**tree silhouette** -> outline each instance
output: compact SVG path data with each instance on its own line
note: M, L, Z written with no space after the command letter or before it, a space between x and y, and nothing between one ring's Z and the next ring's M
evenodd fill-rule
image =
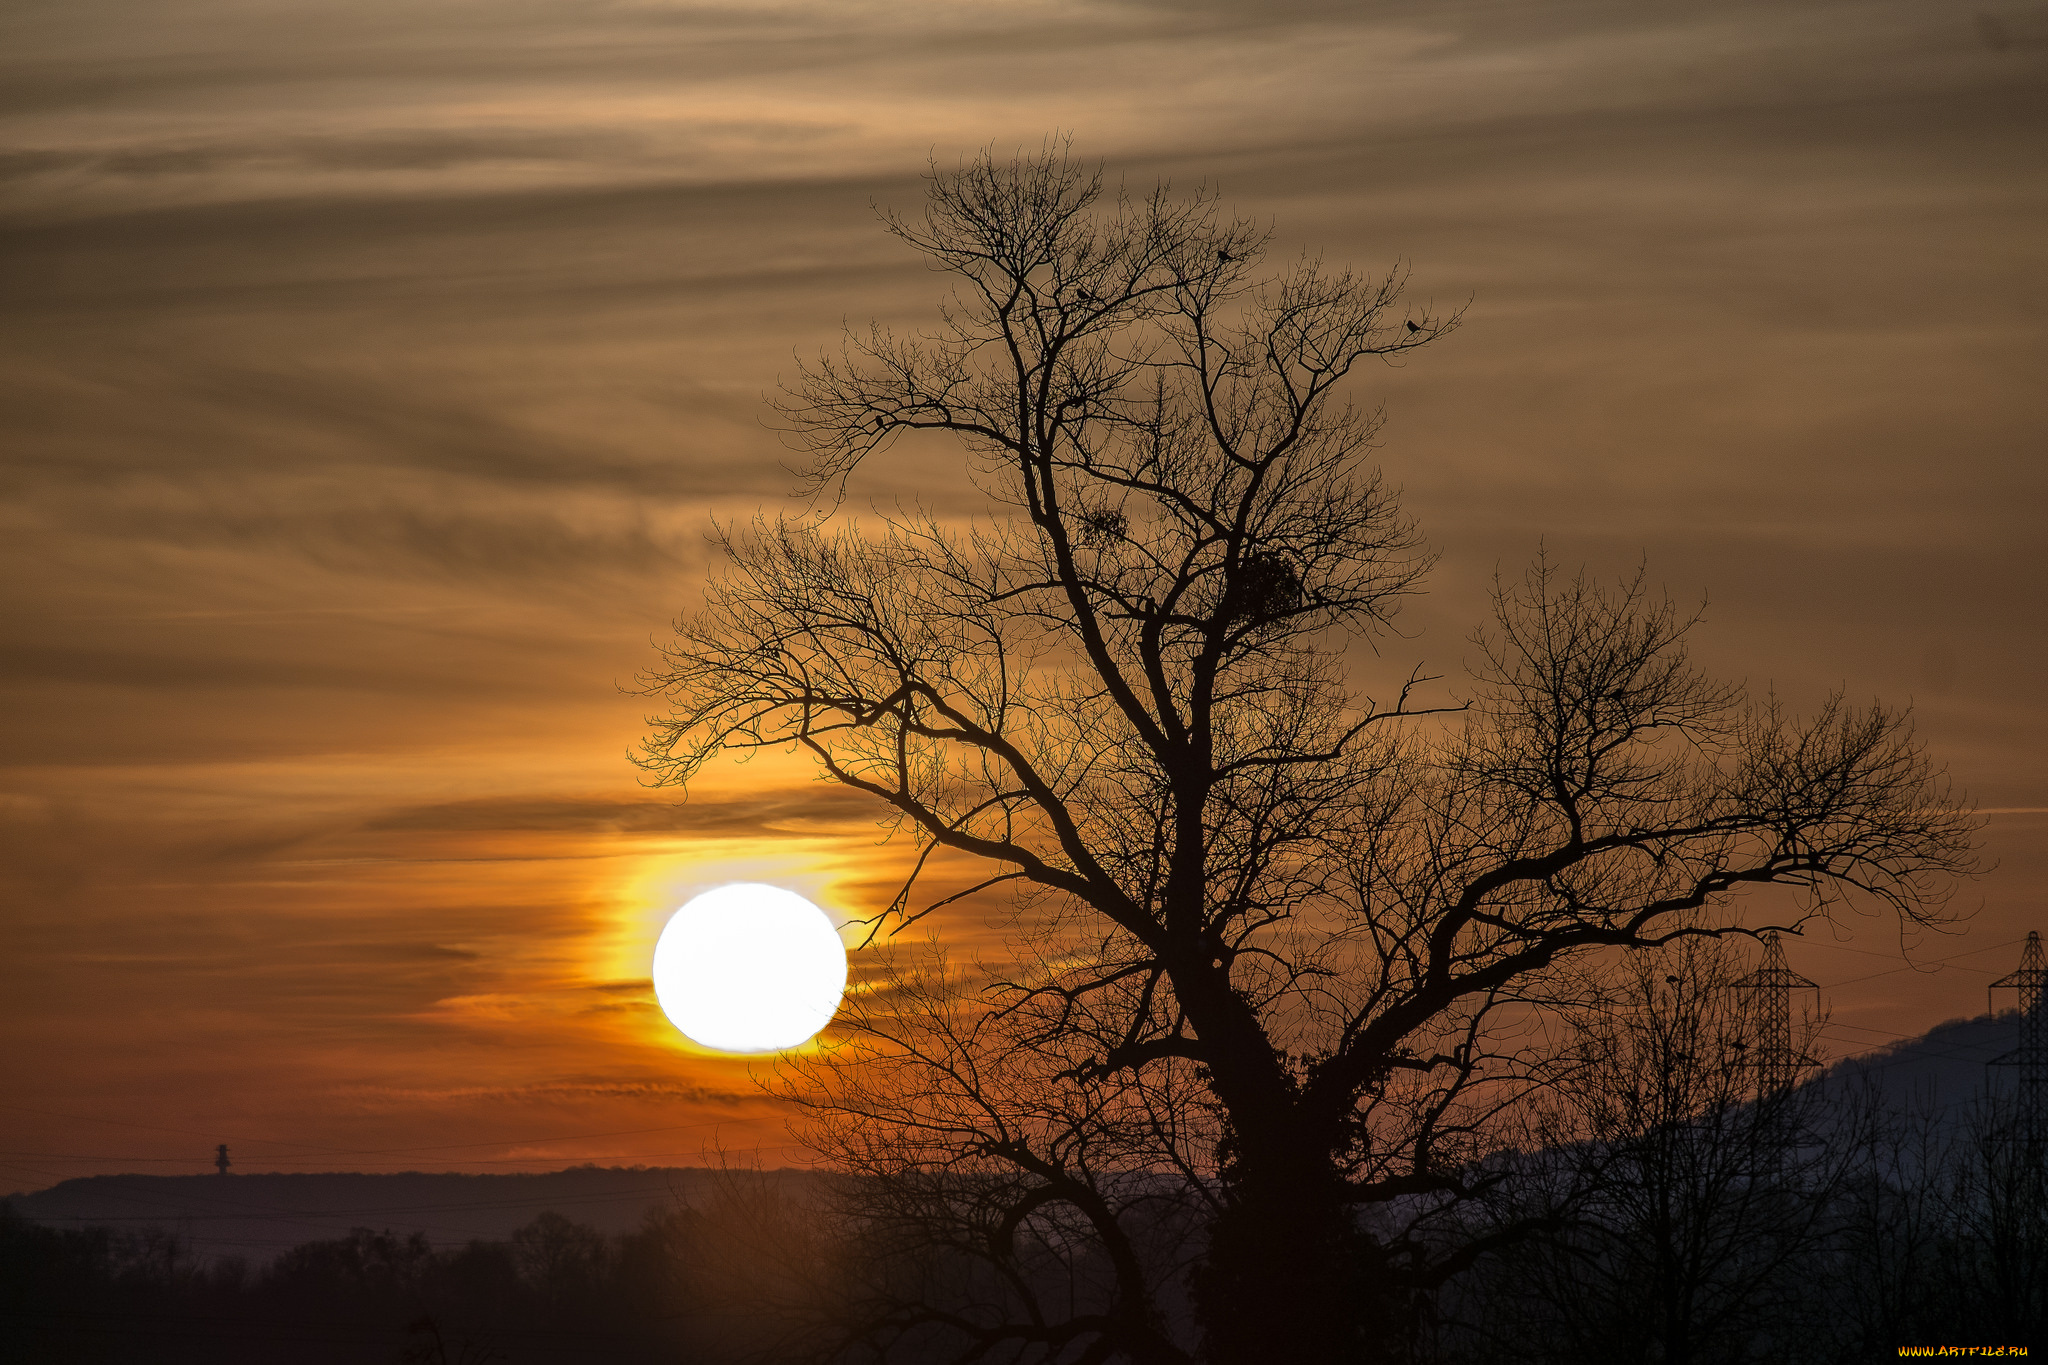
M1742 987L1741 968L1725 944L1692 940L1632 956L1610 980L1589 982L1578 1016L1571 1080L1529 1107L1539 1116L1499 1219L1541 1224L1544 1233L1514 1248L1459 1297L1486 1359L1604 1362L1659 1360L1675 1365L1746 1359L1811 1327L1814 1286L1867 1139L1867 1116L1817 1085L1784 1088L1756 1053L1771 1029L1768 1003ZM1814 1045L1822 1022L1809 1014L1791 1040L1801 1054Z
M1415 707L1419 675L1376 700L1346 682L1429 567L1419 536L1368 459L1380 417L1346 400L1357 371L1439 340L1460 318L1403 304L1404 273L1365 276L1305 262L1262 276L1265 231L1223 214L1214 192L1116 194L1058 143L1040 154L932 173L924 214L885 225L957 282L936 330L905 337L872 327L805 371L782 407L814 494L844 493L873 451L903 437L957 439L988 508L969 525L906 510L864 526L844 517L778 518L720 532L725 566L645 684L666 699L641 760L659 782L683 784L720 753L795 747L829 779L868 794L920 850L985 865L972 891L1015 890L1024 931L1015 969L953 987L910 969L850 1017L851 1039L815 1076L824 1149L895 1182L903 1218L925 1206L925 1242L986 1268L994 1287L954 1321L932 1303L919 1331L955 1331L963 1354L1174 1360L1186 1350L1138 1242L1165 1184L1201 1226L1191 1283L1206 1356L1217 1361L1374 1359L1395 1352L1420 1296L1486 1248L1431 1220L1469 1194L1487 1116L1531 1069L1495 1021L1544 998L1560 966L1592 951L1763 929L1736 916L1736 892L1781 883L1804 897L1771 919L1789 932L1855 893L1917 920L1937 915L1946 875L1969 866L1970 825L1924 760L1901 713L1828 703L1803 723L1690 665L1686 619L1635 581L1607 589L1542 564L1501 587L1464 707ZM1101 1285L1055 1301L1046 1257L1104 1269ZM926 913L914 873L875 927L897 929Z

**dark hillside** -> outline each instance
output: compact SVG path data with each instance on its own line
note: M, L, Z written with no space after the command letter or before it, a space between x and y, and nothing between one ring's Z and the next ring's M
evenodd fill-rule
M1833 1090L1842 1091L1870 1084L1894 1107L1926 1108L1943 1113L1959 1109L1986 1092L2003 1095L2011 1090L2015 1076L2012 1068L1986 1066L1992 1059L2018 1046L2018 1015L2007 1013L1952 1020L1938 1025L1924 1035L1832 1064L1821 1079Z

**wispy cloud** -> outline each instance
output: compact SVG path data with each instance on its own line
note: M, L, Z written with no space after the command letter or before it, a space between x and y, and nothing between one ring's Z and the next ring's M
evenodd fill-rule
M748 798L624 802L536 797L489 798L402 810L373 818L367 827L374 830L589 832L644 834L776 834L801 829L816 831L873 825L880 808L873 798L830 785L809 785Z
M1281 246L1373 266L1408 258L1421 291L1474 306L1454 341L1368 383L1394 414L1382 458L1445 556L1387 667L1454 671L1489 575L1548 538L1554 553L1712 595L1701 660L1788 695L1912 696L1937 751L1997 815L2040 813L2048 636L2037 630L2044 343L2039 318L2045 10L1897 0L1652 5L1623 0L1026 2L659 3L32 0L0 16L0 748L0 872L9 906L5 1087L68 1114L119 1094L191 1130L348 1132L362 1147L508 1131L508 1114L724 1116L746 1093L743 1073L672 1046L645 995L645 951L679 884L766 867L818 878L867 913L894 894L902 849L875 849L877 810L781 758L711 772L686 804L640 788L626 757L653 702L620 692L699 593L709 520L791 508L786 450L759 400L848 320L926 326L941 283L875 227L871 205L914 205L923 164L1067 130L1132 181L1219 179L1234 208L1275 218ZM977 499L953 449L907 443L876 464L866 492L954 512ZM2048 865L2011 837L1983 921L2019 924ZM1881 1003L1902 1030L1973 1006L1918 978ZM942 926L961 949L1002 950L966 909Z

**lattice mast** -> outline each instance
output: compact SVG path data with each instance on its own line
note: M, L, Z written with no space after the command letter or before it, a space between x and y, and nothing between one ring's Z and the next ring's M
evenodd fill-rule
M2018 970L1990 984L1993 1005L1996 1009L1996 991L2013 990L2018 994L2018 1048L1993 1059L1989 1065L2017 1067L2019 1073L2016 1100L2022 1136L2033 1147L2048 1137L2048 968L2039 931L2029 931Z
M1761 1105L1779 1099L1791 1090L1801 1072L1815 1062L1794 1046L1791 1022L1791 993L1796 989L1819 990L1815 983L1789 969L1777 931L1763 934L1764 960L1759 969L1732 983L1735 988L1758 991L1758 1035L1752 1063L1757 1071L1757 1099Z

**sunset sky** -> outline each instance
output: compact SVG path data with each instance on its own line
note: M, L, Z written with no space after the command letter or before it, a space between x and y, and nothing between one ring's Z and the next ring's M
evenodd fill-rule
M785 508L792 482L762 399L850 320L918 324L942 283L876 226L873 205L915 207L925 161L1038 144L1055 128L1133 185L1216 183L1231 206L1277 225L1276 256L1412 268L1419 295L1470 306L1464 329L1360 390L1390 410L1382 462L1443 559L1390 651L1457 680L1495 568L1514 573L1537 550L1709 602L1699 657L1807 709L1829 690L1914 704L1923 737L1986 815L1987 876L1961 889L1957 932L1910 939L1876 917L1789 947L1791 964L1827 988L1836 1056L1978 1011L2028 928L2048 928L2048 344L2048 7L1930 0L1517 0L1513 3L899 2L692 5L661 0L15 0L0 16L0 593L0 816L6 949L0 971L0 1192L106 1170L201 1171L224 1140L242 1169L512 1169L700 1161L709 1147L797 1160L744 1062L695 1054L659 1017L646 978L655 932L690 892L737 878L783 882L848 916L878 910L905 850L876 844L875 813L788 761L714 770L686 804L641 786L627 758L651 703L623 691L700 589L710 519ZM965 510L952 450L903 445L861 492ZM940 928L958 946L995 942L970 913Z

